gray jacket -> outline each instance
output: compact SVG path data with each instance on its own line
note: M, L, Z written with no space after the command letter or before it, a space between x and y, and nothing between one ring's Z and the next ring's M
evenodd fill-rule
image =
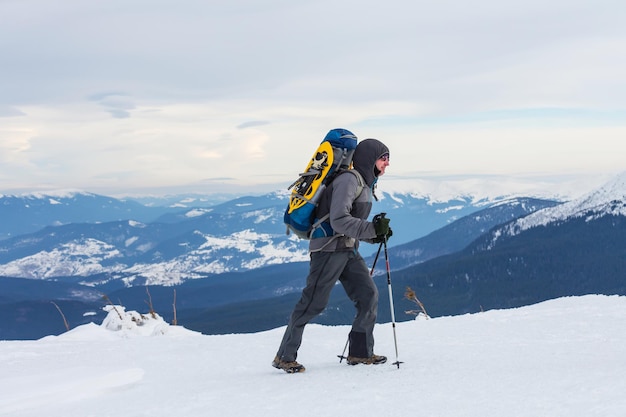
M359 181L356 175L344 173L337 176L325 191L318 209L319 217L329 212L329 221L335 236L310 239L309 248L310 252L323 251L357 250L360 240L371 242L376 236L373 223L366 221L371 211L373 198L371 188L366 185L362 186L362 192L357 196Z
M349 173L343 173L337 176L330 184L321 197L316 213L317 218L323 218L327 213L334 236L311 238L309 246L310 252L323 251L358 250L359 241L372 242L376 235L373 223L366 220L372 208L373 190L379 177L375 164L382 155L389 153L389 149L377 139L365 139L358 144L353 157L354 171L358 173L360 178ZM362 191L358 196L359 182L363 184Z

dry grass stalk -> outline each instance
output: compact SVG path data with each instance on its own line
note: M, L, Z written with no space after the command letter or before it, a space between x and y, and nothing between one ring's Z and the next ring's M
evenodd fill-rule
M173 298L173 319L172 323L173 325L177 325L177 321L176 306L176 289L174 289Z
M102 297L108 304L110 304L118 315L119 319L123 321L123 317L122 316L110 299L106 294L103 294Z
M156 314L153 307L151 295L147 286L146 287L146 292L148 296L149 300L147 303L149 307L149 312L152 318L155 319L156 319Z
M422 314L428 319L429 317L422 302L417 298L415 291L408 287L407 286L405 293L405 298L414 303L419 307L419 310L409 310L404 312L407 314L412 314L418 316Z
M64 322L65 327L68 332L70 329L70 327L66 318L64 314L60 308L55 302L50 302L54 305L61 315Z

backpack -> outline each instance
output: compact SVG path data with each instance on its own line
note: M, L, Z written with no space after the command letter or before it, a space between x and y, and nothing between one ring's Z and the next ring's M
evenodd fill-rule
M303 239L310 239L313 231L325 218L314 223L315 209L322 193L330 183L339 173L350 169L352 159L357 143L357 137L351 132L345 129L331 129L314 153L305 170L294 183L289 186L288 190L293 188L290 197L288 206L285 211L284 218L288 235L292 232L297 236Z

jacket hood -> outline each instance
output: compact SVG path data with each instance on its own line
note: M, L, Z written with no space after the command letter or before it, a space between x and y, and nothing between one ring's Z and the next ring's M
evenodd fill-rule
M389 148L377 139L366 139L359 142L355 150L353 157L353 166L363 177L367 185L370 187L376 182L378 173L376 172L375 165L376 161L385 154L389 154Z

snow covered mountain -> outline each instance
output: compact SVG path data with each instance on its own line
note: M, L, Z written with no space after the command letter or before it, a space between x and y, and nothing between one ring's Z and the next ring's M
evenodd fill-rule
M591 294L626 294L623 272L626 268L626 216L621 209L626 201L623 182L619 178L592 193L564 204L540 200L516 199L481 207L461 200L433 206L407 195L386 196L380 203L395 221L403 215L416 221L421 218L438 219L439 227L414 242L400 242L389 248L396 309L403 311L414 307L403 296L404 287L412 287L431 317L526 305L562 296ZM0 262L7 268L6 255L25 260L40 244L53 248L87 235L115 247L119 254L109 250L110 257L100 256L97 264L109 267L125 259L142 260L147 265L152 259L157 276L171 279L152 282L174 283L178 269L165 270L166 259L184 260L187 253L198 251L209 235L227 237L240 230L256 228L255 232L288 239L282 233L282 203L278 195L275 202L266 205L264 198L234 200L221 207L190 209L166 216L154 223L113 222L109 224L59 226L13 241L13 246L0 248ZM260 331L283 325L299 294L307 268L307 262L291 262L244 270L239 268L216 275L198 273L203 279L182 279L173 287L150 285L151 300L162 309L170 308L174 293L177 297L179 322L190 328L207 334ZM55 300L73 323L85 323L87 312L95 311L104 303L96 298L101 291L135 309L145 306L147 289L138 284L151 282L138 274L131 280L123 268L114 273L108 272L87 276L55 277L33 280L0 278L0 313L8 324L3 332L11 337L24 338L24 322L37 329L39 335L62 332L62 325L49 299ZM333 292L328 308L316 321L321 324L348 324L353 316L353 305L339 289ZM220 259L242 264L241 254L238 248L223 248ZM379 321L389 321L388 297L380 297ZM375 279L382 295L387 291L386 281L376 274ZM464 210L472 211L467 215L451 220ZM379 262L377 273L384 273L384 262ZM416 216L424 205L432 210ZM80 282L90 282L94 291L90 291ZM44 291L38 283L52 285ZM26 289L21 282L33 284Z
M128 285L173 285L214 274L255 269L270 265L304 261L308 260L307 242L286 235L282 220L288 197L287 193L272 193L264 196L239 198L210 207L181 207L161 209L161 213L154 221L144 222L131 217L114 221L102 221L103 217L94 212L90 218L99 220L86 221L86 215L78 216L79 221L62 224L58 221L33 233L25 234L0 241L0 276L40 279L51 279L85 283L94 285L116 280ZM495 202L462 197L448 201L436 201L408 194L383 194L380 202L376 204L376 212L385 211L395 224L393 244L401 244L418 238ZM133 210L123 203L108 199L87 194L73 194L71 200L54 206L67 210L56 212L57 218L70 219L72 213L89 212L95 198L107 211L114 207L124 207L128 216L154 214L158 211L141 212L137 209L138 203L132 204ZM363 250L364 255L376 249L367 245ZM33 204L23 208L27 218ZM36 202L49 201L53 198L40 197ZM120 216L124 211L117 211L115 215Z
M536 227L547 226L565 222L574 219L580 218L588 222L607 216L626 216L626 174L622 174L599 188L579 198L552 208L537 211L527 216L510 223L503 227L492 232L494 246L501 236L514 236Z
M143 222L153 221L160 216L176 209L167 206L157 207L150 207L131 200L123 200L91 193L76 191L60 191L51 193L39 193L23 195L0 195L0 240L35 232L47 226L55 226L73 223L90 223L105 222L126 219L132 219Z
M402 286L411 286L425 304L432 306L432 314L441 315L520 306L558 297L593 293L626 295L626 281L623 276L626 268L626 179L620 176L594 191L570 202L542 209L503 225L497 226L475 240L462 251L433 259L395 273L394 280Z
M555 201L530 198L514 198L495 204L459 219L421 238L391 248L389 252L390 263L395 270L402 269L441 256L457 252L463 249L473 241L494 227L525 216L547 207L552 207L562 204ZM374 256L370 256L369 261L373 260Z

